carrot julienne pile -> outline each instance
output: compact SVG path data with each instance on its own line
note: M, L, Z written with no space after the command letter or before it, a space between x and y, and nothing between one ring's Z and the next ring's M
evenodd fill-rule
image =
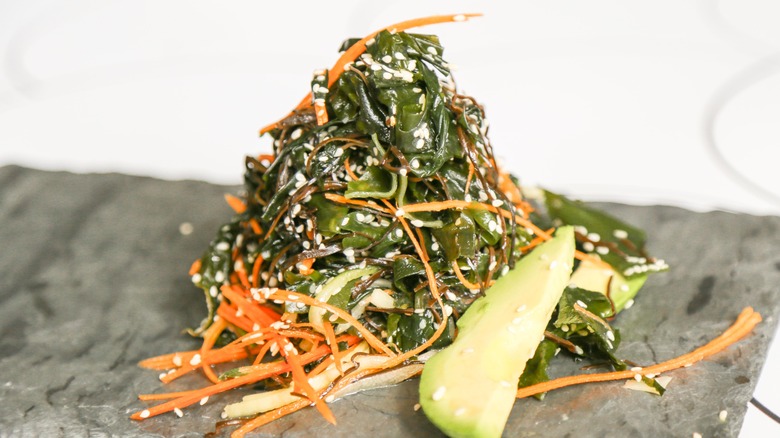
M204 338L200 349L158 356L141 362L142 367L164 371L159 379L166 384L192 372L201 373L209 383L201 389L139 396L142 401L163 401L133 414L132 419L141 420L170 412L182 417L183 409L233 389L260 383L280 387L227 406L224 415L251 417L232 433L235 438L307 406L314 406L328 422L337 423L327 403L356 387L361 380L409 369L425 351L444 346L456 336L455 319L533 247L551 238L558 223L566 223L572 210L585 222L599 216L549 195L547 216L508 173L498 167L488 137L484 111L473 98L458 93L436 36L405 33L409 29L430 24L464 21L479 14L461 14L429 17L401 22L348 43L332 69L315 71L310 92L288 116L260 130L274 138L274 153L247 158L244 194L224 196L236 216L222 228L208 250L189 268L193 283L204 291L209 313L200 328L191 332ZM666 266L643 251L644 234L609 218L610 228L598 233L579 222L577 259L619 278L637 279ZM549 337L576 354L585 354L575 342L596 346L600 333L611 337L603 351L618 365L623 364L612 355L618 343L605 319L616 314L608 289L605 297L597 292L575 291L580 316ZM657 367L666 371L711 355L743 337L761 318L747 310L733 327L706 347ZM520 389L518 398L566 385L625 378L625 371L550 381Z

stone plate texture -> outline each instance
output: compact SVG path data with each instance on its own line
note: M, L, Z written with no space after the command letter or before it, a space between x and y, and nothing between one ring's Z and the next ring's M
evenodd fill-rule
M137 361L159 354L197 348L199 343L181 331L197 325L206 311L199 292L189 283L188 268L230 213L221 196L236 189L192 181L173 182L115 174L86 175L46 172L11 166L0 170L0 436L56 436L193 437L214 432L222 406L247 392L212 397L206 405L185 409L184 419L168 414L142 422L129 421L128 415L147 406L136 398L139 393L183 390L206 384L198 374L162 388L156 372L137 368ZM691 436L695 431L708 438L737 436L776 323L780 298L780 218L716 212L696 213L676 208L602 204L606 210L648 231L651 251L673 266L669 272L652 277L632 307L615 321L624 336L620 354L644 365L665 360L703 345L731 323L743 306L753 305L766 319L748 339L695 366L667 373L674 378L663 397L623 389L620 381L553 391L541 402L534 399L517 401L506 429L505 437L558 436L642 437ZM420 411L415 411L417 381L354 395L331 404L340 425L331 427L310 408L260 429L254 437L430 437L441 436ZM580 364L563 358L553 371L556 376L576 372ZM195 231L185 236L178 230L187 221ZM725 423L718 420L720 410L729 411ZM213 435L226 436L231 428L224 428Z

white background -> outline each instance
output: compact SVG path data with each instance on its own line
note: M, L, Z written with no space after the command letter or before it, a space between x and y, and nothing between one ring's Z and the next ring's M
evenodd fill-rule
M780 2L770 0L477 2L259 1L96 1L0 0L0 165L17 164L39 168L83 172L114 171L172 179L188 178L239 185L244 156L268 150L267 141L257 138L257 129L287 113L308 90L312 70L333 65L341 41L408 18L442 13L483 12L485 17L462 24L444 24L420 30L440 35L459 86L484 104L491 123L490 135L497 154L524 183L539 184L586 199L648 204L665 203L702 211L717 209L780 216L780 55ZM780 348L773 347L755 397L778 413L780 409L779 379L767 371L780 369ZM746 437L780 434L780 427L751 407L741 435Z

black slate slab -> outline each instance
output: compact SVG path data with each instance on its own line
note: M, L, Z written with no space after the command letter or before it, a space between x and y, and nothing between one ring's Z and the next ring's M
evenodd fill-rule
M127 419L129 414L146 406L136 399L137 394L162 391L155 372L138 368L135 363L149 356L198 347L198 343L180 330L197 325L205 310L199 293L189 282L186 270L230 213L221 195L234 189L200 182L171 182L121 175L79 175L38 171L11 166L0 168L0 436L201 436L211 431L225 403L239 398L239 394L212 397L208 404L187 409L182 420L170 414L138 423ZM777 320L780 294L780 219L718 212L702 214L669 207L639 207L605 204L603 208L649 231L651 252L667 259L673 270L652 278L632 309L621 315L616 324L623 329L622 355L643 364L661 361L700 346L729 325L742 307L750 304L761 311L766 320L747 340L694 367L675 371L666 396L658 397L623 389L620 382L565 389L549 394L544 401L517 401L505 436L583 436L630 437L689 436L696 431L707 437L737 436ZM340 426L329 426L312 410L303 411L261 429L255 436L307 437L312 436L355 437L440 436L420 412L415 412L416 381L353 396L332 404ZM165 388L177 391L205 384L206 380L196 375ZM553 372L560 374L573 372L578 365L564 360ZM189 235L180 234L179 225L189 221L195 231ZM727 422L719 422L718 412L728 410Z

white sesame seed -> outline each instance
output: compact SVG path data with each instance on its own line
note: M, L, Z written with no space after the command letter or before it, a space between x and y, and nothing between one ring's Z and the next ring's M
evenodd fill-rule
M436 49L432 46L429 46L427 49L427 50L430 54L437 55L438 53Z
M150 411L147 409L144 410L139 414L140 418L148 418L150 415Z
M180 367L182 364L182 358L177 353L172 359L173 364L178 367Z
M504 202L502 200L496 199L497 200L493 200L491 204L495 207L499 207L502 206Z
M438 251L440 247L438 243L436 242L435 242L431 245L431 249L434 251Z
M558 261L557 260L553 260L549 265L549 269L551 270L555 269L558 265Z
M202 277L198 272L191 277L191 281L196 284L202 281Z
M419 227L423 227L424 223L423 221L415 219L416 220L412 220L411 223L412 225L419 228Z
M175 406L174 411L175 415L180 418L183 417L183 412L180 408L176 407Z
M303 248L309 250L311 246L311 243L308 241L303 241L302 244Z
M595 247L595 246L593 243L589 242L584 242L583 244L583 248L586 252L590 252L594 251Z
M615 336L613 331L610 330L606 332L606 337L611 341L615 341Z
M301 137L302 133L302 129L298 128L291 133L291 139L294 140L295 140Z
M584 353L583 349L579 346L575 346L575 353L578 355L583 355Z
M638 382L642 380L642 375L640 374L635 374L634 377L634 379Z
M220 416L222 419L226 419L228 415L227 414L227 413L223 411L220 415Z
M488 224L488 230L491 232L495 231L497 227L497 223L496 222L491 220Z
M219 242L215 247L216 250L219 251L228 251L230 248L230 244L226 242L222 241L224 242Z
M397 217L401 217L405 215L405 211L402 209L400 208L396 210L395 215Z
M195 366L196 366L201 363L201 358L200 354L196 354L191 358L190 362L190 365Z
M399 174L402 176L406 176L408 172L406 168L402 168L400 169L399 170Z
M445 304L443 308L444 313L446 316L450 316L452 314L453 310L454 309L450 306Z
M719 419L721 422L725 422L727 418L728 412L725 410L721 410L719 413Z
M582 301L577 299L576 304L584 309L587 309L587 305Z
M467 411L465 407L461 407L456 410L455 409L454 416L460 416L466 413L466 411Z
M212 298L216 298L218 294L218 289L217 287L212 285L209 289L209 294Z
M415 169L417 169L420 167L420 163L419 160L415 159L414 159L410 162L410 166Z
M208 402L209 398L209 396L206 396L202 398L199 403L201 406L206 404Z
M435 401L439 401L440 400L445 396L446 392L446 387L442 386L441 386L436 389L432 395L432 399Z
M696 432L695 431L692 435L692 438L702 438L702 435L700 433Z
M634 303L634 301L635 300L631 299L627 301L624 306L624 309L628 309L632 307Z
M621 229L617 229L613 231L613 236L618 239L626 239L628 238L628 234L627 231Z
M179 230L180 234L185 235L191 235L194 230L194 228L192 224L188 222L184 222L179 225Z
M453 21L460 22L465 21L466 19L465 15L460 14L453 16Z

